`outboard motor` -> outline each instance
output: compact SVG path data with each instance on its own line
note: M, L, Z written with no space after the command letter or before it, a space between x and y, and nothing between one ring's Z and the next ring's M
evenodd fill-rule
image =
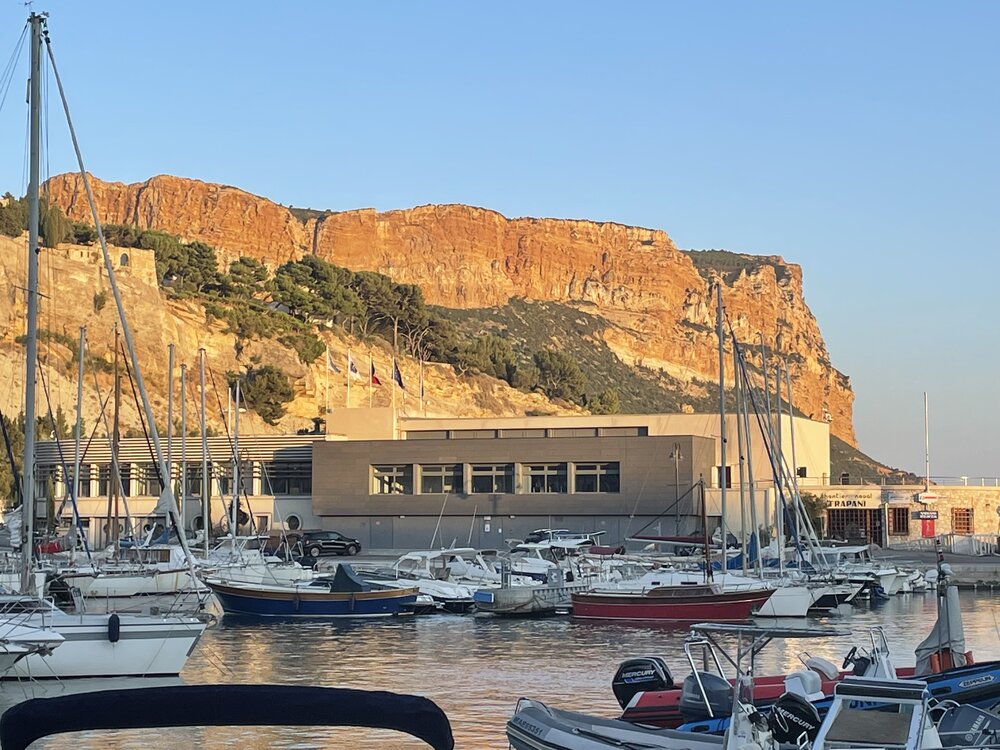
M704 695L699 687L694 674L689 675L684 681L679 702L679 707L685 722L699 721L710 717L706 705L706 698L715 718L727 717L732 713L733 699L733 689L731 684L725 679L717 675L705 672L698 673Z
M619 705L624 709L636 694L642 692L668 690L674 688L674 682L669 668L663 658L652 656L629 659L620 664L613 678L612 688Z
M994 745L1000 742L1000 717L970 705L959 705L948 708L937 723L937 728L943 747L984 747Z
M804 733L810 742L816 738L821 724L819 713L814 705L801 696L793 693L784 693L771 707L768 722L773 738L780 744L798 744L799 737Z

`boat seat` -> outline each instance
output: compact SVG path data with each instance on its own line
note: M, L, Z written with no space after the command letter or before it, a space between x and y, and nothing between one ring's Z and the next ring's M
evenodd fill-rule
M816 672L809 670L798 670L787 675L784 682L786 692L799 695L811 702L824 698L824 694L822 690L820 675Z
M831 661L822 657L814 656L809 656L804 663L808 669L818 673L821 677L827 680L834 680L839 677L840 671L838 667Z

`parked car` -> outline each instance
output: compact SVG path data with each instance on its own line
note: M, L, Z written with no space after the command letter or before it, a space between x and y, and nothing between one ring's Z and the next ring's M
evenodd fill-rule
M355 556L361 551L361 544L358 540L346 536L336 531L309 531L302 533L300 540L304 556L315 557L333 554Z

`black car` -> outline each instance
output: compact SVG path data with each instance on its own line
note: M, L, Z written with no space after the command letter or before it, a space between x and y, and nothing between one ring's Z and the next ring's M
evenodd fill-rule
M355 556L361 551L361 545L358 540L348 537L336 531L313 531L302 533L300 540L304 556L316 557L333 554Z

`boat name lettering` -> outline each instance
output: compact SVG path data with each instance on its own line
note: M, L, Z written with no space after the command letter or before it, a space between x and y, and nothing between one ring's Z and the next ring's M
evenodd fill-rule
M957 685L961 688L966 688L990 683L995 680L995 675L984 675L977 678L962 681Z
M518 716L514 716L511 720L511 722L520 728L536 736L542 736L544 732L543 728L529 722Z

